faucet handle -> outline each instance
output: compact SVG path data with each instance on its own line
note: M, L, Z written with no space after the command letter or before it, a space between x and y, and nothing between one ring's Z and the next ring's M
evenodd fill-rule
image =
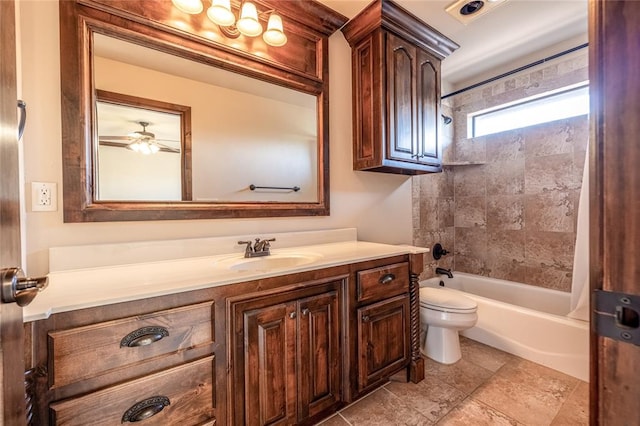
M238 241L237 244L241 245L245 244L246 246L245 252L251 252L252 250L252 242L250 241Z
M275 238L265 239L256 238L256 240L254 246L254 252L266 252L268 253L270 246L270 242L275 241Z

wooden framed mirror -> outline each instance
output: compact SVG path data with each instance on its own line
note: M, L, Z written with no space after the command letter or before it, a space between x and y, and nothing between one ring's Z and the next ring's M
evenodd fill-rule
M328 106L328 36L346 22L346 18L314 1L306 0L292 2L256 1L259 10L277 10L286 24L287 45L274 47L250 37L227 38L218 26L207 20L205 14L187 15L176 9L170 0L78 0L59 2L60 12L64 212L64 222L119 221L329 215ZM179 179L175 171L150 178L149 188L180 186L180 197L156 195L105 195L104 189L112 183L108 176L130 174L121 162L121 172L104 173L99 141L107 136L124 140L142 134L156 135L150 121L134 117L141 111L122 110L132 129L109 135L101 133L99 105L104 93L117 93L124 99L147 99L189 110L191 126L181 137L190 141L181 155ZM141 161L130 170L142 169L142 157L130 157L130 161ZM170 174L174 176L173 181L163 181ZM268 17L260 16L264 27ZM131 176L139 181L146 178Z

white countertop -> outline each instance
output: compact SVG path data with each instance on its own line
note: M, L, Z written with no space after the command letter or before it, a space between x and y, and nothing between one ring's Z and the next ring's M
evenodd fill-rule
M318 269L398 255L414 253L427 253L428 249L405 245L393 245L356 241L342 241L340 242L283 248L271 248L272 256L309 255L313 257L312 261L299 266L278 267L268 270L255 270L237 271L229 268L230 258L241 260L244 256L238 253L213 255L172 260L167 260L59 271L49 273L49 286L36 297L32 303L23 309L24 322L48 318L51 314L104 305L230 284L264 278Z

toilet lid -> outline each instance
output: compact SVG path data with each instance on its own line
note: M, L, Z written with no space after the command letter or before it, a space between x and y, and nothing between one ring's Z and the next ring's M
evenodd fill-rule
M477 303L474 301L458 293L445 288L420 287L420 305L429 308L442 311L457 312L475 312L477 308Z

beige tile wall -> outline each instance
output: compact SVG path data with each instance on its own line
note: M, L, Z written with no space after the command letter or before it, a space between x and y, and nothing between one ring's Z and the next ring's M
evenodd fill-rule
M445 99L442 112L453 117L453 123L443 129L444 163L476 162L483 164L458 166L445 166L442 174L416 176L413 181L414 244L429 247L438 242L453 253L437 262L428 254L423 277L433 276L436 266L566 291L570 291L577 209L589 129L587 115L471 139L466 138L468 113L587 80L587 51L583 50L544 65Z

